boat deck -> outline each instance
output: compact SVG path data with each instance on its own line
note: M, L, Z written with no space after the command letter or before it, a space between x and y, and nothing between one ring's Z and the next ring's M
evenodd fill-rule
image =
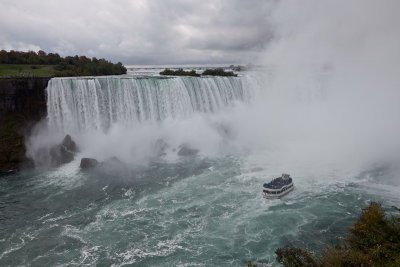
M279 177L272 180L272 181L268 183L264 183L263 186L264 188L271 189L279 189L287 185L290 185L292 183L292 179L290 176L288 179L284 179L281 177Z

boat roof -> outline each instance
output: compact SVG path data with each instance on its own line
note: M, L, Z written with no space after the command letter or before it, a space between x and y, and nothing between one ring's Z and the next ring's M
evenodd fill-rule
M279 189L283 187L284 186L288 185L292 183L292 179L291 177L284 179L281 177L279 177L272 180L272 181L268 183L264 183L263 186L264 188L271 189Z

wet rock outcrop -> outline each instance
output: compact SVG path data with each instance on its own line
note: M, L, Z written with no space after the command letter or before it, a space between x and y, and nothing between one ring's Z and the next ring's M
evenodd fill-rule
M90 169L96 167L99 163L96 159L92 158L83 158L81 159L80 168L85 169Z
M75 153L78 152L78 148L76 144L72 139L70 135L67 134L59 145L53 146L55 147L50 148L50 153L49 151L51 164L53 166L58 166L63 164L68 163L74 160Z
M196 155L199 151L200 150L191 147L187 144L183 144L179 146L179 149L177 153L180 156L192 156Z
M127 166L121 161L116 157L114 157L116 156L109 158L101 162L100 163L97 159L91 158L82 158L81 160L80 167L82 170L95 169L100 172L103 173L107 172L114 173L118 171L126 169Z

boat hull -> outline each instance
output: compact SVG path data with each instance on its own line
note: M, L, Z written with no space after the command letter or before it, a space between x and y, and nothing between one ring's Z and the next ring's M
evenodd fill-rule
M278 194L269 194L264 192L262 193L264 198L269 199L278 199L286 195L290 192L293 191L294 187L294 185L292 185L289 187L284 191Z

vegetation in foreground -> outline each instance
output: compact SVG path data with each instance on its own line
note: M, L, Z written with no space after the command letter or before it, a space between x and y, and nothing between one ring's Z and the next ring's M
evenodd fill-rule
M190 76L194 77L207 76L232 76L237 77L237 74L236 74L232 72L225 71L221 68L216 68L218 69L206 69L201 75L197 74L195 70L188 71L184 71L183 69L174 70L168 69L163 70L165 71L160 72L160 75L180 76Z
M352 228L349 229L349 236L344 239L342 243L335 246L326 248L321 255L314 255L309 251L291 247L279 248L275 252L277 256L277 261L286 267L303 266L320 267L327 266L400 266L400 216L387 217L379 204L373 202L368 207L364 208L361 215L357 220ZM249 261L246 266L258 266Z
M42 76L55 76L59 77L74 76L86 76L109 75L115 75L126 74L126 69L121 62L114 64L104 59L99 59L95 58L90 59L85 56L68 56L64 58L55 53L51 53L47 54L43 51L33 52L35 51L24 52L12 50L8 52L4 50L0 50L0 77Z

